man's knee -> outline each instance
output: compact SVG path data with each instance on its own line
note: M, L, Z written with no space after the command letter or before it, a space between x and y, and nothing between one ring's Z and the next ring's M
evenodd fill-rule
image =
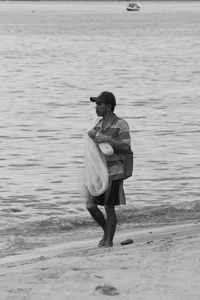
M110 216L115 215L115 206L111 205L113 206L106 205L105 208L105 209L107 216Z
M95 212L97 208L97 205L95 204L90 204L92 203L86 205L87 210L91 213Z
M115 211L115 206L113 205L105 205L105 209L107 212L111 212Z

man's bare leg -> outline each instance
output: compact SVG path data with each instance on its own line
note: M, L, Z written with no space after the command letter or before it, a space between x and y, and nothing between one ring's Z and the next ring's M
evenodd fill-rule
M107 216L106 225L107 223L107 236L105 244L105 247L112 247L113 245L113 240L116 228L117 220L115 209L115 207L113 206L107 206L106 204L105 208Z
M99 242L98 246L101 247L105 246L107 238L107 226L105 218L103 214L99 208L98 209L97 205L93 205L93 206L87 208L89 212L93 218L97 223L103 230L103 236L101 240Z

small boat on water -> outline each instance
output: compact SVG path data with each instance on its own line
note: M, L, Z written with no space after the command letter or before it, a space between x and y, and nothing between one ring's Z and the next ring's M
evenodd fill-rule
M141 7L139 3L137 2L131 2L131 4L130 2L126 8L127 11L139 11Z

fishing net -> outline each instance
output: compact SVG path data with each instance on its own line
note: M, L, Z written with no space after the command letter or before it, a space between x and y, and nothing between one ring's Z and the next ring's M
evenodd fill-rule
M109 181L107 164L105 158L103 154L99 148L91 138L87 135L86 136L85 140L84 159L84 174L83 193L86 198L88 194L88 193L93 196L97 196L102 194L103 193L108 189Z

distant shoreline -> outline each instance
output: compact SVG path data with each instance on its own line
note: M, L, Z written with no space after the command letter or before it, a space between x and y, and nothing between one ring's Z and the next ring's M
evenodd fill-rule
M47 1L58 2L131 2L132 0L0 0L0 2L11 2L16 1L22 2L20 1L27 2L43 2ZM199 2L200 0L141 0L141 2L189 2L187 3L194 2ZM133 3L134 2L138 1L137 0L133 0ZM139 1L140 3L140 0Z

